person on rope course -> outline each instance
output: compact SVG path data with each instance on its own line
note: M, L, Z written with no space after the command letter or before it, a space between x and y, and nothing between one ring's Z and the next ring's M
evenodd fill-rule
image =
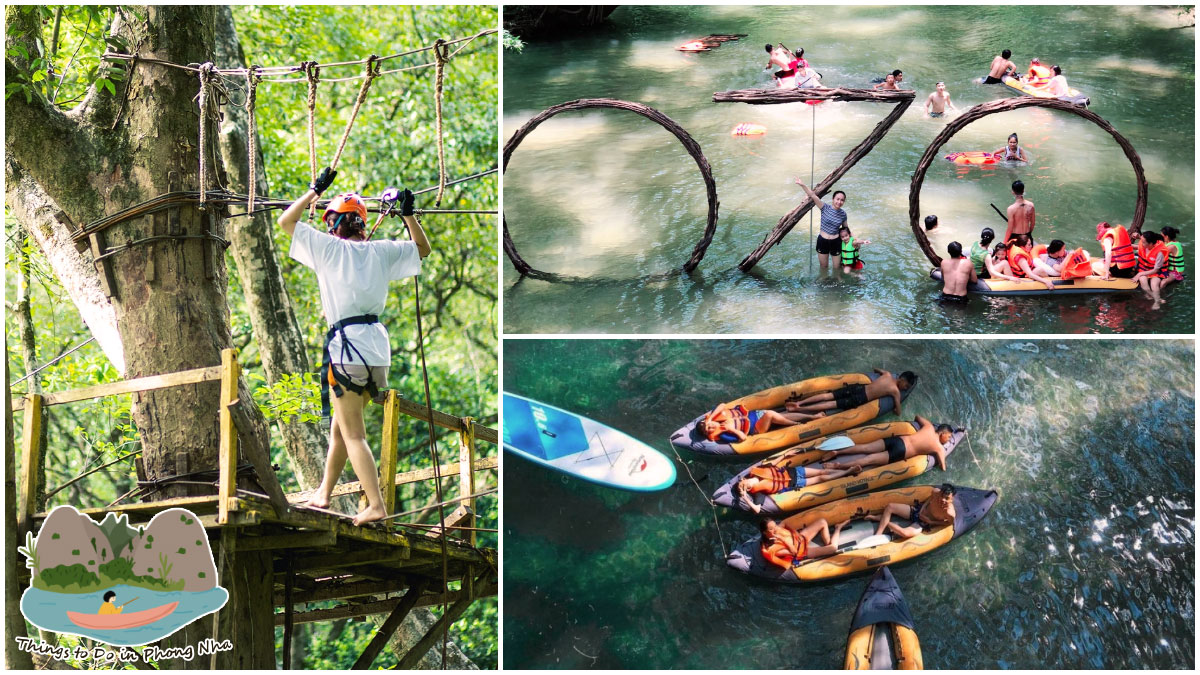
M370 399L386 387L391 354L387 330L379 318L386 305L389 282L415 276L421 271L421 260L431 252L429 241L414 215L412 190L405 189L399 195L400 212L412 240L366 241L367 208L359 194L343 193L330 202L321 218L328 232L321 232L300 221L303 211L331 186L337 171L326 166L301 198L292 203L277 220L282 230L291 237L289 256L316 272L324 316L332 324L326 335L321 371L323 416L328 418L332 402L329 449L323 481L307 504L316 508L326 508L348 457L369 504L352 519L356 526L386 517L376 466L366 439L363 411ZM335 397L327 396L331 388Z

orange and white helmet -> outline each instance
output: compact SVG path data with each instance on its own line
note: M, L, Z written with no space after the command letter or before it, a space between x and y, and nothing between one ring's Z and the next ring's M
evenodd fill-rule
M368 214L367 207L362 198L357 193L344 193L338 195L330 201L325 210L322 219L331 232L337 229L343 219L337 218L336 214L357 214L364 227ZM336 216L331 220L331 214Z

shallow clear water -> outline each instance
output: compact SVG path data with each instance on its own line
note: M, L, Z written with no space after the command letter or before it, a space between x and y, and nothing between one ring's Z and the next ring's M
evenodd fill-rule
M1034 56L1062 65L1071 85L1092 97L1091 110L1110 121L1139 152L1150 186L1146 230L1178 226L1190 270L1194 267L1194 28L1175 29L1174 10L1120 7L704 7L620 7L600 29L556 42L529 43L521 53L505 52L505 138L538 111L575 98L606 97L642 102L670 115L698 141L713 168L721 204L717 234L695 274L654 275L680 269L703 232L707 205L698 169L677 140L661 127L628 111L599 110L564 113L539 126L516 150L505 176L505 211L513 240L527 262L539 270L587 279L581 283L521 279L506 260L504 318L506 332L880 333L1095 332L1192 333L1195 295L1191 280L1168 290L1166 307L1154 312L1144 294L1023 298L977 298L969 308L942 307L908 223L909 184L918 159L945 121L925 118L919 107L941 79L960 109L1010 95L1008 88L974 83L1001 48L1010 47L1019 66ZM1057 238L1099 254L1093 228L1098 221L1131 222L1136 195L1133 169L1111 137L1093 124L1068 112L1030 109L989 116L963 129L942 150L996 150L1014 130L1033 159L1027 167L961 170L941 160L930 167L921 194L922 213L939 215L942 224L932 243L939 252L953 239L969 245L983 227L1004 228L989 202L1003 210L1011 201L1010 183L1020 177L1037 209L1039 239ZM763 42L801 47L826 84L859 87L897 67L918 99L877 146L839 181L855 236L872 241L862 250L866 269L857 275L818 274L806 218L747 275L735 267L803 197L794 177L820 180L887 115L891 105L858 102L753 106L710 101L715 91L769 86ZM676 53L674 46L711 32L749 34L706 54ZM765 137L732 137L729 130L742 121L764 124Z
M951 483L1000 491L999 502L976 529L936 551L892 568L912 610L928 668L1192 668L1195 648L1194 348L1191 341L710 341L508 340L505 345L505 388L614 426L669 453L672 431L721 400L817 374L912 368L922 377L903 411L968 427L968 441L949 458L948 471L927 473L905 485ZM510 668L840 668L851 616L868 576L806 586L772 585L726 568L722 548L755 536L755 523L748 515L718 508L720 535L709 506L680 465L678 484L661 493L634 494L593 486L506 455L504 470L504 666ZM752 460L723 461L687 454L682 458L707 495Z

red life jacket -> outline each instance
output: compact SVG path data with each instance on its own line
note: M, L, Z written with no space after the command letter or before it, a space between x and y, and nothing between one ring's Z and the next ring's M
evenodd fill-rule
M785 569L789 568L794 561L805 557L807 550L807 540L798 533L794 533L780 525L776 531L776 537L771 539L764 539L761 548L761 553L767 562ZM793 555L784 542L780 540L785 538L796 545L798 555Z
M748 491L752 493L760 493L773 494L781 491L790 486L791 478L786 470L773 465L751 467L749 476L761 479L758 483Z
M1025 277L1026 273L1020 267L1019 263L1021 258L1024 258L1028 266L1032 269L1032 259L1030 253L1018 245L1015 244L1009 248L1008 259L1012 275L1018 277Z
M1161 255L1163 260L1162 264L1157 273L1148 275L1154 277L1165 277L1167 266L1166 262L1168 255L1165 245L1161 241L1157 243L1151 248L1147 249L1144 241L1139 241L1137 249L1137 258L1138 272L1148 272L1154 269L1156 258Z
M1128 231L1121 225L1116 225L1111 227L1102 234L1100 238L1101 244L1106 239L1112 239L1111 260L1111 265L1121 269L1128 269L1135 265L1135 256Z
M1089 276L1093 274L1090 258L1083 248L1078 248L1066 257L1061 268L1060 277L1065 280L1068 279L1081 278Z
M715 415L710 413L706 421L716 422L723 425L723 423L735 418L739 430L748 435L750 434L749 411L744 406L738 405L730 409L726 409ZM709 431L706 434L710 441L717 441L722 434L727 433L724 429L719 427L715 430Z

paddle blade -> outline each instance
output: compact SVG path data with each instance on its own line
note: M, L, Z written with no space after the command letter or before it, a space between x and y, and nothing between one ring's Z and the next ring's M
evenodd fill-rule
M866 537L855 544L854 549L865 549L889 543L890 539L887 535L883 534Z
M854 441L846 436L834 436L827 439L818 445L816 449L827 451L846 449L855 445Z

